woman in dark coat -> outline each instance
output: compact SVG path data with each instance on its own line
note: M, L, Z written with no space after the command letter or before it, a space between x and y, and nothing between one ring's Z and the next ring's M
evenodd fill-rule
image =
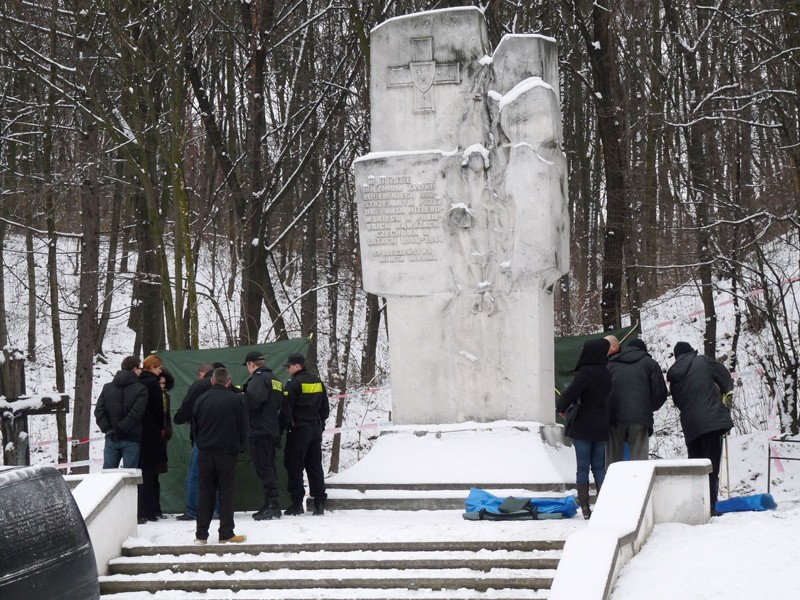
M606 367L610 342L606 339L586 341L575 369L576 374L573 381L560 397L557 403L557 411L563 414L573 402L580 401L581 405L570 430L565 433L572 438L577 461L576 484L578 499L584 518L588 519L591 515L589 500L589 472L591 468L597 490L599 494L605 475L605 448L609 430L606 402L611 390L611 377Z
M173 374L163 367L159 378L159 382L162 393L164 416L164 429L165 433L164 437L165 445L169 442L172 436L171 399L169 391L174 387L175 380ZM157 481L158 494L156 495L157 505L156 515L162 519L168 518L163 514L160 503L160 482ZM168 469L168 465L166 462L157 468L158 473L165 473Z
M139 486L138 509L139 523L158 520L160 488L158 478L160 473L166 472L167 459L164 408L160 379L163 363L157 355L151 354L145 358L140 378L148 393L148 400L142 420L142 430L140 456L140 468L142 472L143 483Z

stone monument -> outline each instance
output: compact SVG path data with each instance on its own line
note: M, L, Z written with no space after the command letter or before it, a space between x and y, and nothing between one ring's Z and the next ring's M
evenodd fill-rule
M394 18L376 27L371 34L371 153L354 162L364 290L387 298L394 423L398 425L506 421L554 422L553 285L569 268L569 245L566 162L562 149L557 49L553 39L538 35L506 35L492 53L482 12L476 8L452 8Z

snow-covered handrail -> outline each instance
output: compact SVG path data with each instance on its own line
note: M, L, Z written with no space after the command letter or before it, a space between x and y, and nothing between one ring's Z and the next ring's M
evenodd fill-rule
M644 545L655 524L673 522L695 525L706 523L710 517L708 475L711 471L711 462L706 459L633 461L613 463L609 469L589 524L584 530L572 534L567 540L551 589L550 600L607 600L621 569Z

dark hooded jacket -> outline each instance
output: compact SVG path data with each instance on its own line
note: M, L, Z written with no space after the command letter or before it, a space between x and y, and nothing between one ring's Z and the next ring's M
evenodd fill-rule
M104 385L97 402L95 410L95 416L98 426L103 433L116 432L120 440L140 442L142 433L142 419L148 399L147 390L141 383L138 376L131 370L119 370L111 382Z
M607 408L610 423L634 423L648 426L652 432L653 423L653 413L662 407L666 400L667 389L660 366L645 350L629 346L619 353L609 358L608 369L611 374L612 386Z
M582 352L575 369L576 375L572 382L559 398L557 404L558 413L562 413L575 401L580 399L581 407L575 419L571 434L572 439L588 441L607 441L609 427L606 404L611 388L611 376L606 367L608 350L610 345L607 339L585 341Z
M727 369L717 361L702 355L695 350L678 355L674 363L667 373L667 379L670 383L670 391L675 405L680 411L680 417L685 439L688 444L704 434L717 431L721 433L726 432L733 427L730 410L722 404L722 395L733 389L733 380Z

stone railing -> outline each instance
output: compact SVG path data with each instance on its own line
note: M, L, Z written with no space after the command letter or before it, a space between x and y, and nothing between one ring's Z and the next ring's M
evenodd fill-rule
M644 545L655 524L672 522L692 525L705 524L710 517L708 475L711 471L710 461L706 459L686 460L632 461L615 463L609 469L602 489L587 528L568 537L551 589L550 600L607 600L621 569Z
M97 564L98 574L106 575L109 559L120 556L122 543L137 531L137 484L142 483L141 471L137 469L110 469L87 475L66 477L82 516L86 524L92 543Z

